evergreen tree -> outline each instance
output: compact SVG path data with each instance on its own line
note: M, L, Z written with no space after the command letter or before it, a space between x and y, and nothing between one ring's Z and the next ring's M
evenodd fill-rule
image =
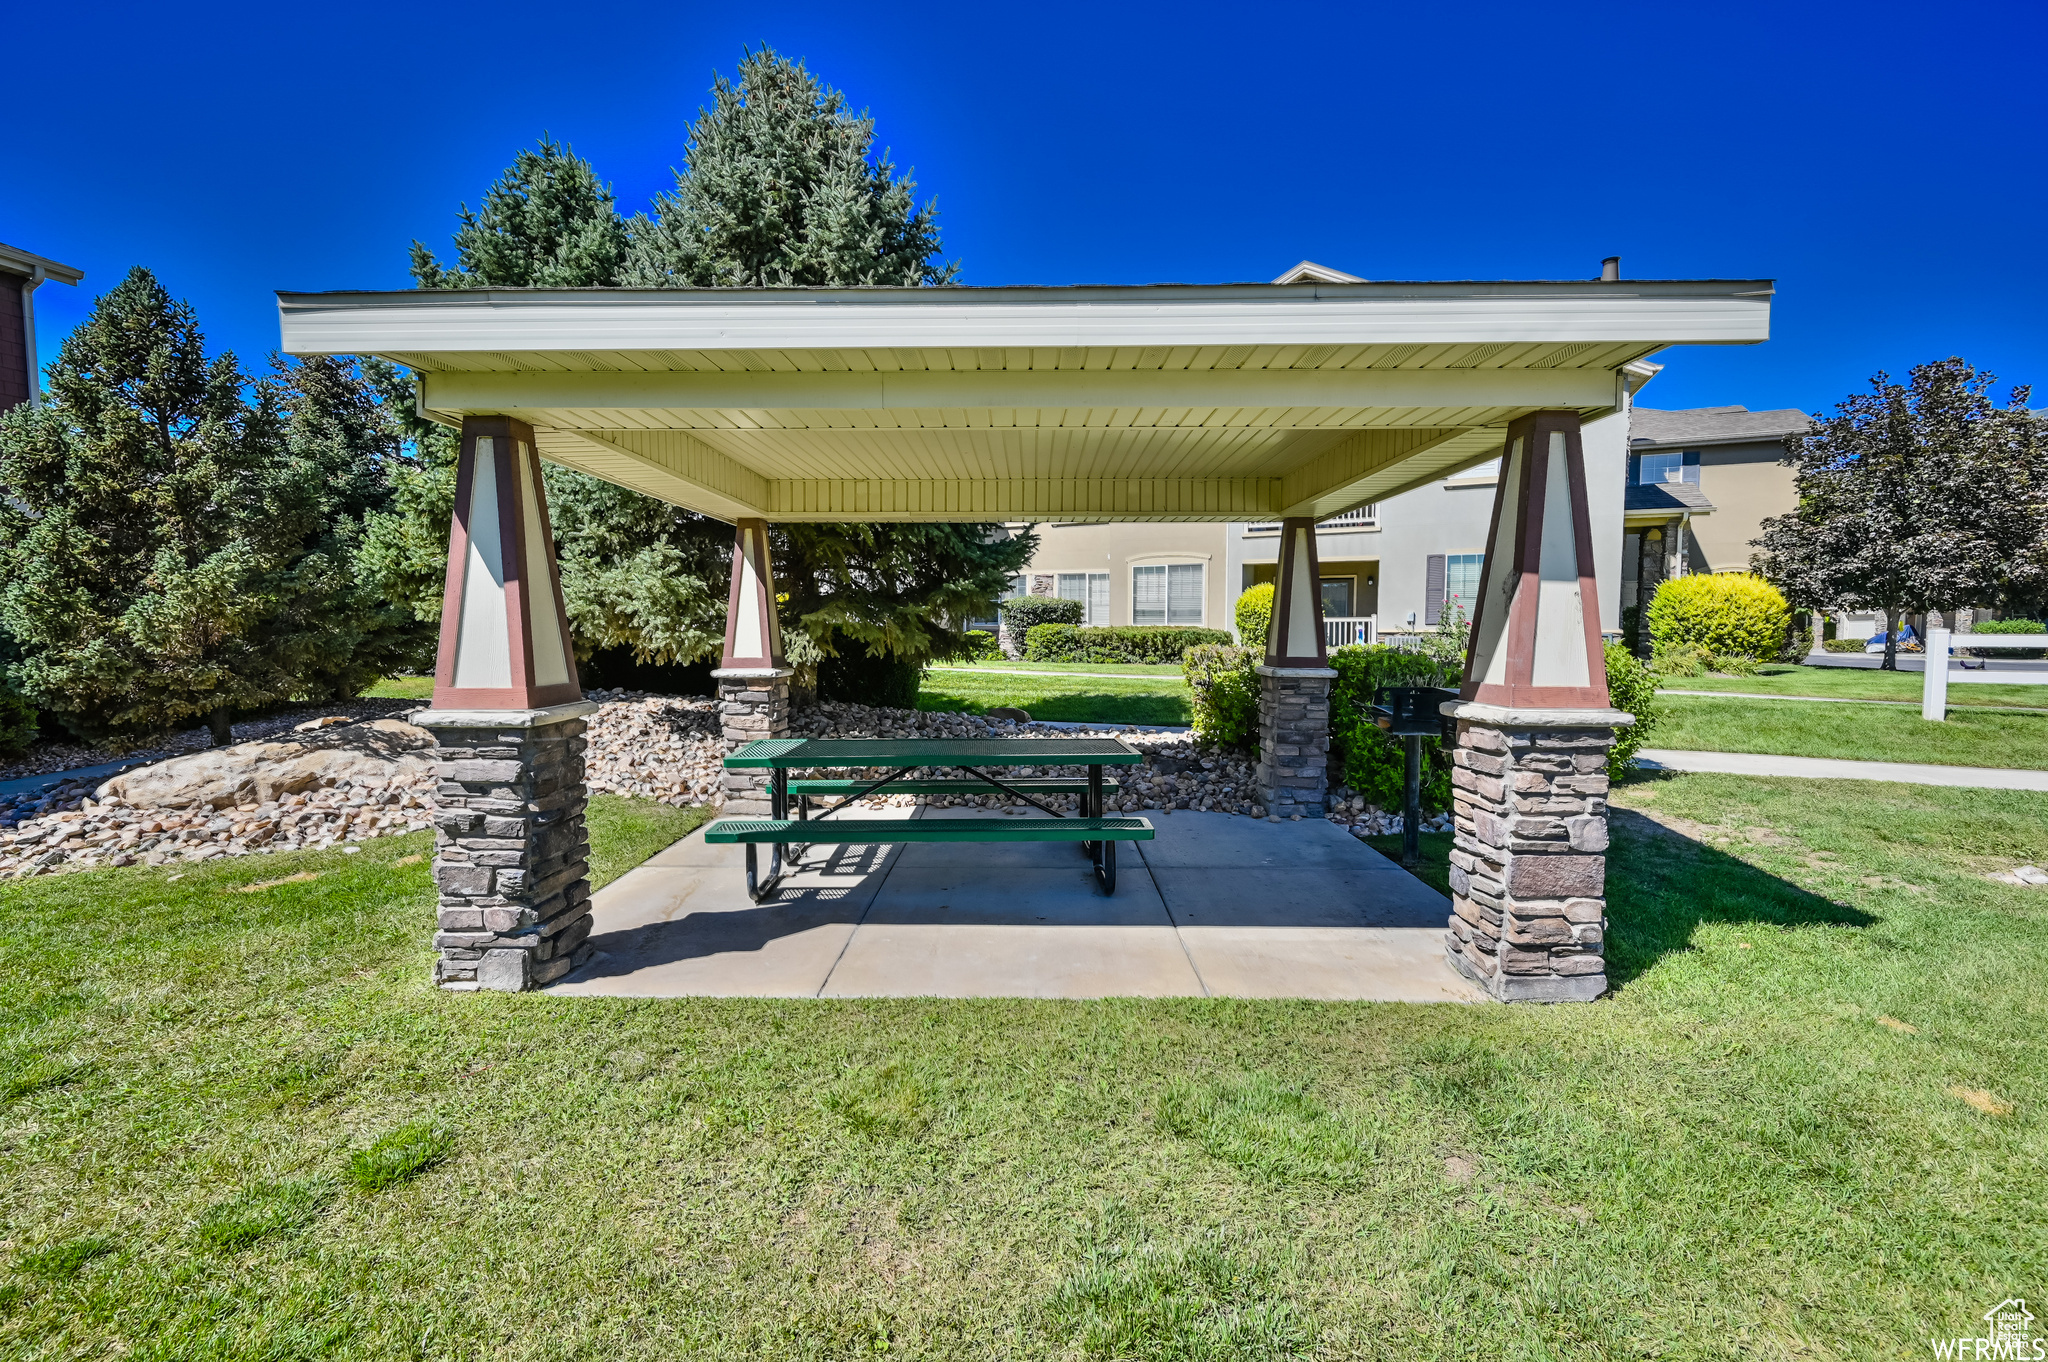
M712 109L701 110L691 130L674 192L656 198L654 216L633 219L631 254L619 282L638 287L945 284L955 279L957 266L936 264L940 243L934 203L916 204L908 176L898 177L886 151L874 155L875 119L848 111L843 93L822 84L802 65L765 48L743 55L734 81L715 74Z
M384 496L377 421L366 419L346 364L320 360L255 384L251 401L232 355L208 359L191 307L172 300L148 271L137 267L69 337L49 372L49 402L0 417L0 618L19 651L12 678L27 696L82 737L101 739L154 732L203 715L223 742L230 711L356 691L397 643L390 613L359 588L351 559L362 516Z
M512 167L486 193L476 214L462 204L455 239L459 268L444 268L426 246L415 240L411 249L412 273L422 288L523 287L580 287L614 285L629 248L626 227L617 214L610 187L598 181L589 163L543 134L538 151L520 150Z

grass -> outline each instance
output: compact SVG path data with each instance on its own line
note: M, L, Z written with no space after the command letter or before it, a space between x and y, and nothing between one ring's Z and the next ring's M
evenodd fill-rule
M433 676L399 676L385 678L363 692L366 697L428 700L432 697L434 682Z
M1128 681L1056 675L1035 676L927 671L918 700L919 710L982 713L993 707L1019 707L1040 720L1178 725L1192 722L1191 693L1177 669L1161 675L1133 675Z
M1094 674L1153 677L1179 680L1184 674L1181 664L1053 663L1002 659L983 663L943 663L944 669L950 671L1030 672L1050 675L1069 674Z
M1924 679L1921 673L1771 664L1749 677L1660 677L1659 686L1676 690L1715 691L1844 699L1886 700L1919 703ZM2048 707L2048 685L2004 685L1951 684L1947 692L1950 706Z
M2048 859L2048 797L2008 792L1685 775L1617 789L1609 940L1616 994L1599 1005L1513 1008L1197 1000L678 1000L441 994L427 985L434 900L418 834L336 851L54 877L0 888L0 1081L14 1079L0 1125L0 1355L177 1358L1283 1358L1878 1358L1913 1354L2048 1274L2038 1171L2048 1159L2048 1068L2038 962L2048 954L2048 894L1989 883L1984 871ZM445 1151L369 1194L348 1179L354 1155L420 1122L446 1133ZM598 862L620 868L682 818L600 798L590 817Z
M2048 714L1972 710L1950 712L1945 722L1922 721L1917 710L1875 706L1819 705L1664 695L1658 700L1663 716L1648 740L1650 747L1994 767L2048 769Z

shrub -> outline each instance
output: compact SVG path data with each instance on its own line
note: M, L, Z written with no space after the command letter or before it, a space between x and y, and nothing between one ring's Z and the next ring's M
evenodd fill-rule
M2048 625L2040 621L2024 619L2008 619L1980 623L1973 626L1975 632L1985 634L2037 634L2048 633ZM1982 658L2041 659L2048 650L2034 649L1969 649L1968 655ZM4 731L0 731L0 745L4 745Z
M1330 697L1332 765L1344 783L1381 808L1400 809L1405 796L1405 743L1375 726L1369 710L1378 686L1455 684L1455 677L1427 653L1397 649L1384 645L1347 645L1330 652L1330 664L1338 673ZM1423 757L1422 802L1426 810L1437 811L1450 806L1450 756L1438 737L1422 738Z
M1847 639L1831 638L1824 641L1823 647L1829 653L1860 653L1865 651L1867 641L1863 639Z
M1264 648L1209 644L1190 647L1182 656L1182 666L1193 695L1193 733L1200 742L1235 750L1256 751L1259 690L1256 669Z
M1163 626L1086 627L1069 624L1039 624L1026 631L1023 657L1030 661L1053 662L1135 663L1139 664L1180 662L1188 647L1231 644L1230 635L1215 629Z
M1659 643L1653 646L1650 664L1651 670L1660 675L1683 677L1699 677L1706 673L1711 655L1705 649L1691 645Z
M1260 583L1242 592L1235 606L1234 617L1240 645L1250 647L1264 647L1275 600L1275 586L1270 583Z
M979 662L1000 660L1003 656L997 635L985 630L969 630L965 635L967 649L965 660Z
M1618 729L1607 761L1610 780L1619 780L1637 767L1636 753L1645 745L1660 716L1655 702L1656 682L1651 670L1620 644L1611 642L1604 646L1609 706L1635 716L1636 723Z
M1084 612L1082 602L1059 597L1039 596L1017 596L998 602L998 610L1013 636L1022 638L1032 627L1052 623L1079 625L1083 622Z
M1789 607L1781 591L1758 575L1743 573L1702 573L1671 579L1660 585L1650 604L1647 618L1652 639L1660 646L1692 646L1713 654L1737 653L1761 660L1777 659L1784 646L1790 619Z

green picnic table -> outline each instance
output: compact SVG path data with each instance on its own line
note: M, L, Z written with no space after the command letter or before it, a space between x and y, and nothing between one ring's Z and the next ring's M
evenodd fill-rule
M1151 840L1155 832L1147 819L1104 817L1104 797L1117 789L1104 781L1104 768L1141 764L1143 756L1115 738L1023 738L1015 739L774 739L753 742L725 759L726 768L769 770L771 816L766 819L722 818L705 827L705 842L745 844L747 889L756 902L771 893L784 875L790 845L880 845L916 842L1077 842L1090 858L1105 893L1115 893L1117 841ZM833 818L866 796L884 791L892 793L1006 793L1050 814L1052 818L898 819ZM1005 780L989 773L994 768L1085 766L1087 777L1037 777ZM789 779L791 770L889 770L883 777ZM1045 794L1075 794L1081 797L1080 815L1063 814L1032 797ZM770 875L763 881L758 874L756 846L772 847ZM913 772L933 768L965 772L967 777L910 779ZM834 796L841 802L811 818L811 799Z

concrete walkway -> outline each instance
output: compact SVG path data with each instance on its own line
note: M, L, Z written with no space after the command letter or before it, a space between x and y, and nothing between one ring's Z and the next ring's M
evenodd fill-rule
M1830 779L1854 779L1958 787L2035 791L2048 791L2048 771L1837 759L1758 754L1650 749L1642 749L1637 756L1642 769Z
M1157 840L1120 847L1118 893L1102 896L1086 859L1073 844L927 844L813 849L771 902L754 905L743 892L742 849L687 837L600 891L593 900L595 946L604 954L548 991L567 995L828 997L901 996L1064 998L1202 996L1468 1002L1483 996L1443 960L1447 899L1332 824L1318 820L1270 824L1216 813L1153 813ZM891 816L989 816L985 810L898 809Z

